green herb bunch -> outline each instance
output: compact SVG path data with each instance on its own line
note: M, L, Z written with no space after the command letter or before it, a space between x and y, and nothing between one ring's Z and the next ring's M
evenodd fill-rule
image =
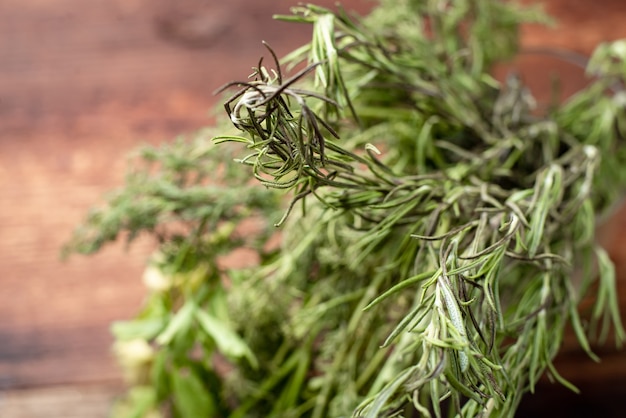
M614 204L625 181L626 40L600 46L587 64L591 84L563 103L540 110L520 78L511 76L502 84L489 75L493 65L516 54L519 23L544 20L540 13L495 0L382 0L366 19L310 5L294 8L294 15L279 18L313 25L312 41L279 61L268 46L273 68L258 64L249 80L228 84L233 95L224 105L234 132L186 141L143 152L149 167L131 172L126 189L114 196L106 209L94 212L69 246L75 251L94 252L126 230L131 238L146 230L156 235L161 246L146 274L153 291L137 319L113 325L119 351L135 384L117 411L121 417L163 413L178 417L280 417L513 416L522 397L545 374L576 390L552 365L567 326L571 325L582 347L595 360L587 337L605 341L611 330L618 345L625 339L617 304L614 268L605 251L594 240L595 221ZM255 255L251 268L226 267L223 256L245 247ZM596 297L589 310L578 310L582 299ZM249 184L250 174L265 187ZM234 163L224 155L240 155Z

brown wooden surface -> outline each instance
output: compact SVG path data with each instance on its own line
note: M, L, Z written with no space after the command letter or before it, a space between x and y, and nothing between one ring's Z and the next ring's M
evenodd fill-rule
M120 375L110 355L109 322L130 317L138 308L144 293L139 277L152 243L143 240L126 253L122 245L113 246L94 258L75 257L65 264L58 260L58 250L90 206L100 203L104 192L121 185L125 163L124 156L139 143L159 143L211 123L209 111L216 103L211 91L233 78L244 79L263 51L259 40L266 39L281 53L307 39L308 27L270 21L273 13L286 11L296 0L231 0L227 2L192 0L55 0L1 0L0 13L0 416L12 418L41 417L105 417L108 403L119 390ZM546 6L562 23L554 30L527 28L523 31L524 45L568 47L587 54L599 42L626 36L626 2L619 0L550 0ZM608 353L606 365L597 367L573 354L565 363L564 373L584 382L602 377L626 386L626 356ZM584 83L581 72L529 56L519 64L538 92L548 87L550 70L566 75L565 87L571 90ZM622 215L604 235L617 262L626 267L625 222ZM352 0L346 3L364 11L369 6L365 1ZM332 0L316 2L330 6Z

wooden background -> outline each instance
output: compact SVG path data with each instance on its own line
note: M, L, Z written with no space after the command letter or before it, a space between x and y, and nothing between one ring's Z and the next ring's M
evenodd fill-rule
M158 144L211 123L211 110L217 103L211 92L229 80L245 78L264 50L259 41L265 39L281 54L309 38L309 27L271 21L272 13L286 13L295 0L90 0L1 0L0 5L0 418L54 417L105 417L111 400L122 392L121 376L111 356L109 326L112 320L130 318L137 310L144 294L139 275L153 244L144 239L128 251L119 244L92 258L73 257L66 263L59 262L59 249L89 208L102 202L103 193L122 184L126 154L140 143ZM615 399L626 395L626 356L608 347L601 349L603 364L595 365L575 349L568 348L560 360L561 370L585 391L579 397L550 384L525 404L520 416L535 416L560 402L572 408L566 416L619 416ZM626 37L626 2L619 0L545 0L546 9L560 20L554 29L524 27L523 45L564 47L588 54L598 42ZM517 63L536 92L549 88L551 72L562 75L567 92L585 83L581 72L570 66L530 56ZM622 235L626 230L626 216L618 214L602 234L622 276L626 278L626 248ZM345 0L346 8L363 12L371 6L367 1ZM620 278L622 305L626 308L626 286ZM330 6L332 0L315 1Z

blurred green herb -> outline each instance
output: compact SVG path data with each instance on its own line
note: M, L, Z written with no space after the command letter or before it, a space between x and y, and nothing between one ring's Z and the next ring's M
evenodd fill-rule
M118 410L119 416L146 416L160 412L177 417L306 417L513 416L522 396L546 373L570 388L552 364L570 323L582 347L593 358L588 336L606 339L611 330L618 345L625 339L617 304L614 269L605 251L594 240L595 221L615 202L625 182L625 115L626 41L601 45L588 64L591 85L541 114L521 79L511 76L502 84L488 74L494 64L512 57L517 51L518 25L525 21L546 21L539 12L494 0L384 1L363 20L312 5L295 7L292 15L278 18L313 25L313 39L280 62L268 46L274 69L259 63L249 80L231 83L223 89L238 89L225 105L229 120L240 133L214 136L214 146L204 137L142 152L148 167L130 173L126 188L111 198L108 208L93 212L68 249L91 254L126 230L131 240L144 230L158 237L160 248L144 278L152 290L143 311L132 321L115 324L116 346L136 387ZM259 257L252 268L225 268L222 257L241 247L249 247ZM590 312L579 311L580 300L595 292L597 302ZM223 157L245 146L248 152L237 160L250 170ZM238 226L245 219L258 219L260 227L251 232ZM274 223L281 226L281 248L272 247ZM248 183L250 173L266 188ZM302 69L287 78L282 69Z

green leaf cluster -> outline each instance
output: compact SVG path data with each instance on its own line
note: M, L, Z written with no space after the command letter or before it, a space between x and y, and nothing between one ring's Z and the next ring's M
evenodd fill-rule
M624 184L626 174L624 85L626 81L624 40L600 46L589 62L590 85L566 101L540 110L519 76L499 82L490 75L491 66L516 54L519 23L545 20L539 12L496 0L385 0L363 19L311 5L294 8L292 15L278 18L312 25L312 40L280 61L268 46L274 69L259 63L249 80L231 83L224 88L237 89L225 105L229 123L240 132L206 136L142 152L147 165L130 173L126 188L112 197L107 208L94 212L69 246L89 254L126 231L131 239L145 230L158 238L160 248L146 274L154 286L144 309L134 320L114 325L120 354L136 383L119 415L142 417L159 411L178 417L286 417L513 416L521 399L545 373L575 390L552 365L568 325L572 326L583 349L594 359L589 338L605 340L611 331L619 345L625 337L617 305L614 269L608 256L594 241L595 222L614 204ZM253 268L227 268L222 257L244 247L256 253ZM595 295L595 305L587 311L579 309L582 299ZM251 233L240 225L250 218L259 222ZM234 163L224 155L239 154ZM249 183L251 176L265 187Z

